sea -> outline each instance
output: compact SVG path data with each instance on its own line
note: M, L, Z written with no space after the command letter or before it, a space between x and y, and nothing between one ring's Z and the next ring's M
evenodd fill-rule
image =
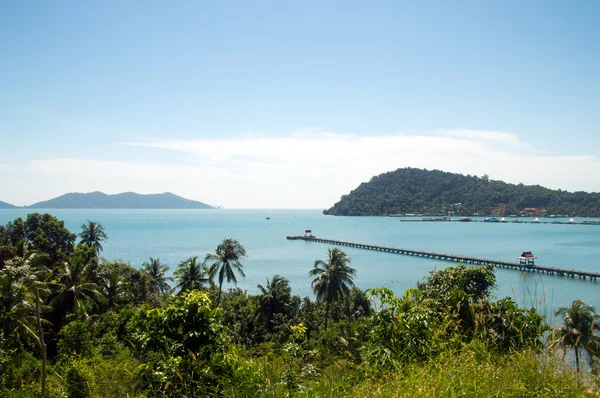
M124 261L138 268L151 257L160 259L173 272L181 261L193 256L203 259L206 254L214 252L218 244L226 237L237 239L246 248L247 257L243 262L245 276L238 279L237 286L253 294L258 292L257 284L265 285L267 280L277 274L289 279L293 294L313 297L309 272L317 259L327 260L327 244L296 240L286 240L287 236L301 235L309 228L315 236L330 239L500 260L513 261L524 251L531 251L537 257L536 264L582 270L600 271L600 225L463 222L403 222L397 217L340 217L323 215L321 210L243 210L231 209L197 210L35 210L41 213L49 213L64 221L67 228L75 233L80 232L82 224L89 220L102 224L108 237L101 255L106 261ZM521 306L536 308L552 325L560 321L554 316L555 309L570 305L573 300L580 298L600 311L600 282L537 274L505 269L496 269L497 286L494 292L495 298L513 297ZM356 269L355 284L362 289L385 286L400 295L408 288L414 287L432 271L454 265L443 261L344 247L351 258L351 266ZM0 225L19 217L25 217L32 209L0 209ZM520 218L524 222L532 219Z

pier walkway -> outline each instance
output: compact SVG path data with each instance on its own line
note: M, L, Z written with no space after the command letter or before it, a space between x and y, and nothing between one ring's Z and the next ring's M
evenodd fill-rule
M599 272L592 272L537 265L533 266L524 265L517 262L511 262L472 257L415 250L388 247L357 243L313 237L297 236L288 236L287 240L303 240L309 242L314 242L376 251L440 260L445 261L479 265L485 265L489 264L498 268L504 268L517 270L525 272L534 272L565 277L584 279L588 279L592 281L598 281L600 274Z

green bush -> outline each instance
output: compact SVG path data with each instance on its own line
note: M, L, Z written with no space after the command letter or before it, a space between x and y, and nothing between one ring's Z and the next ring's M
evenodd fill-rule
M59 334L61 338L58 343L58 351L60 356L64 358L83 358L91 356L94 350L91 334L87 324L83 321L75 321L62 328Z
M88 366L82 361L71 361L67 369L65 376L65 387L68 398L87 398L92 397L93 385L93 374Z

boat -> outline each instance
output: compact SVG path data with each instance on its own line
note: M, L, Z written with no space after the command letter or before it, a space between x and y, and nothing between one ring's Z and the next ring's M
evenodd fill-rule
M270 220L270 217L266 217L266 220Z
M503 216L500 220L501 223L507 223L507 221Z
M498 218L492 217L488 218L486 218L482 221L487 222L499 222Z
M535 218L532 222L533 223L540 223L539 218Z
M458 221L463 222L470 222L472 221L471 218L467 217L463 217Z

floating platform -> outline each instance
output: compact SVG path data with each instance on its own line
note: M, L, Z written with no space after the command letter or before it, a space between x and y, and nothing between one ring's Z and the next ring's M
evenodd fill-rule
M491 265L498 268L512 269L525 272L534 272L564 277L576 278L586 280L597 281L600 277L600 272L593 272L538 265L524 265L517 262L511 262L472 257L415 250L388 247L335 240L314 237L296 236L287 236L287 240L302 240L310 242L323 243L338 246L343 246L362 249L419 257L451 262L480 265Z

